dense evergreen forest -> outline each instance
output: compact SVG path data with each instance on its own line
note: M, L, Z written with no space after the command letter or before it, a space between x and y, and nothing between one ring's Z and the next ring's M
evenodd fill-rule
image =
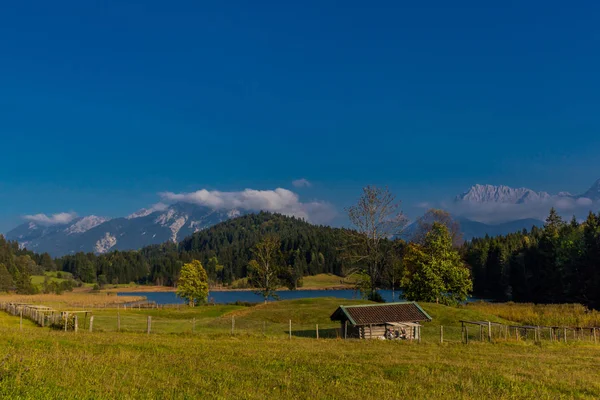
M17 242L8 241L0 234L0 292L11 290L16 290L17 293L26 294L30 294L35 293L38 289L31 282L31 276L43 274L45 270L56 270L56 265L50 256L46 253L39 255L24 249L20 249Z
M465 261L472 269L475 296L501 301L510 300L517 302L556 303L574 302L584 304L597 309L600 308L600 215L590 213L586 220L580 223L574 217L570 222L566 222L552 209L544 227L498 237L477 239L464 245L463 252Z
M71 273L84 282L113 283L113 284L135 282L162 285L173 285L177 279L182 264L196 259L202 262L212 282L226 285L238 279L246 277L248 264L252 256L252 249L264 235L270 234L277 235L281 242L281 264L285 266L281 280L294 286L302 276L324 273L342 274L343 264L339 249L344 240L343 230L324 226L316 226L296 218L261 212L240 217L218 224L206 230L198 232L178 244L168 243L144 247L139 251L116 251L101 255L79 253L62 257L55 260L58 268Z

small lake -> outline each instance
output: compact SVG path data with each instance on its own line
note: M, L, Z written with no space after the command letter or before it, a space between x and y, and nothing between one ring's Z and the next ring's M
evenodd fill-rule
M277 291L280 300L300 299L304 298L333 297L343 299L360 299L360 293L350 289L345 289L341 290L295 290ZM263 297L251 291L212 291L209 295L209 302L213 302L216 304L223 304L234 303L237 301L255 303L259 303L264 301ZM146 297L148 301L153 301L159 304L185 304L184 300L176 296L175 292L120 292L117 296L142 296ZM392 299L392 290L380 290L379 292L387 302L398 301L401 291L395 291Z
M277 291L280 300L326 297L333 297L343 299L360 299L360 293L351 289L345 289L341 290L311 290ZM259 303L264 301L263 297L251 291L214 291L209 293L209 301L218 304L223 304L234 303L237 301L255 303ZM146 297L148 301L152 301L158 304L184 304L185 301L176 296L175 292L123 292L117 294L120 296L142 296ZM392 290L380 290L379 292L386 302L402 301L402 291L395 291L392 297ZM467 301L475 301L475 298L471 298Z

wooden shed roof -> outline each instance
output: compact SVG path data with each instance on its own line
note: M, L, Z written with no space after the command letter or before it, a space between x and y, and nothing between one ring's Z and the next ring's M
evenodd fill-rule
M339 321L348 320L351 324L356 325L383 324L391 322L408 322L431 321L431 317L415 302L400 302L396 303L376 304L345 306L341 306L329 317L334 321Z

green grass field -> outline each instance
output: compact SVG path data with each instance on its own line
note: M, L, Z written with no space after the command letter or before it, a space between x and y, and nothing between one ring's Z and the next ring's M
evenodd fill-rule
M0 314L0 398L141 398L146 399L189 398L394 399L407 397L433 399L530 398L547 399L600 398L600 382L597 378L600 361L600 346L587 342L534 344L530 341L471 342L468 346L453 340L440 346L438 339L439 326L460 330L458 319L485 319L504 322L501 318L472 307L452 308L434 304L421 304L434 320L424 327L423 343L329 339L316 340L308 334L317 323L321 329L337 329L337 323L329 321L329 316L340 303L340 299L325 298L276 302L252 307L222 306L156 310L119 310L123 332L115 332L117 310L94 311L96 332L61 332L37 327L25 320L23 331L19 330L18 318ZM148 315L152 316L153 334L143 333ZM292 319L292 340L288 338L287 326ZM232 315L235 319L235 335L230 334ZM196 318L196 331L192 334L191 323ZM355 304L363 301L341 301L345 304Z
M46 276L48 276L51 282L61 283L62 282L72 278L72 274L71 274L67 272L61 272L62 279L57 277L57 272L53 271L51 272L46 272L45 275L32 275L31 280L32 284L39 286L41 286L45 280Z
M303 284L302 288L319 289L338 287L354 287L349 284L347 279L338 276L333 274L320 274L312 276L307 276L303 277Z

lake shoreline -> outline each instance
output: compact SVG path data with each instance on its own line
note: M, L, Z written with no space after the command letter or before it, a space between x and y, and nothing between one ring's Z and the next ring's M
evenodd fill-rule
M175 292L177 288L165 286L136 286L132 287L124 287L104 289L103 292L112 293L124 293L144 292L151 293L171 292ZM301 287L295 290L327 291L346 290L351 290L355 288L351 285L337 285L339 286L323 287ZM258 289L253 288L247 288L235 289L218 287L216 288L209 288L209 292L252 292ZM293 291L288 288L283 287L276 290L278 291Z

